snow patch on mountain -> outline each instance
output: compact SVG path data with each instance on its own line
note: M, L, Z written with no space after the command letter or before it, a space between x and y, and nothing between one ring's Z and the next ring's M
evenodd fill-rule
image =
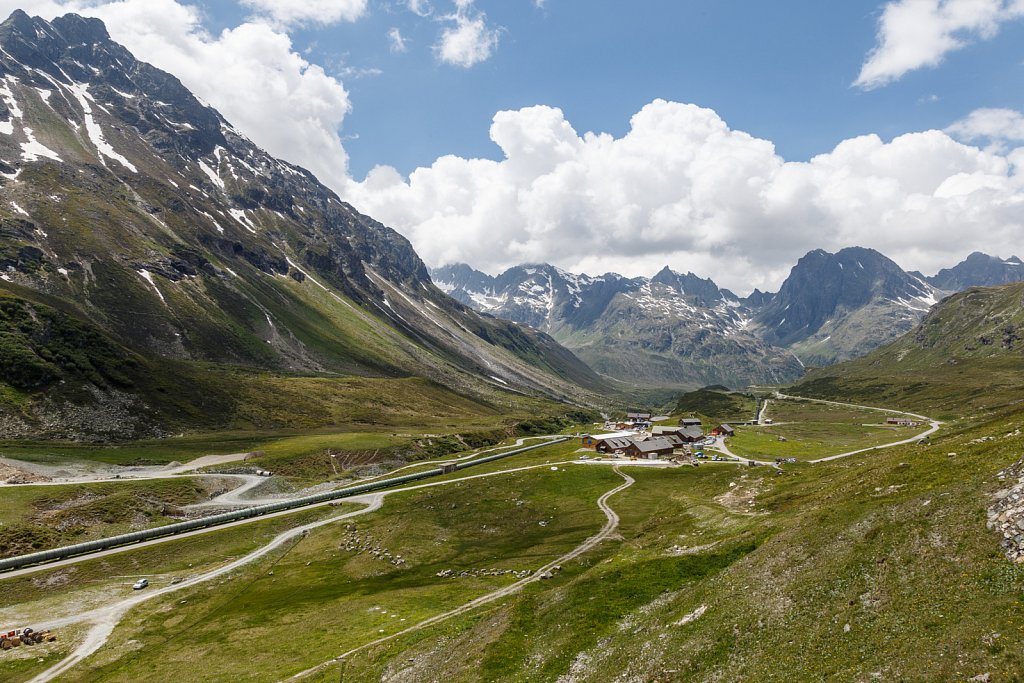
M225 183L217 173L203 160L199 160L198 165L200 169L210 180L215 186L222 190L225 190Z
M106 166L103 156L117 162L133 173L138 173L137 169L129 160L119 153L106 141L101 127L94 118L90 102L93 98L89 93L87 84L73 83L67 87L79 103L83 110L84 120L88 136L100 155L100 161Z
M21 143L22 155L23 160L29 162L37 161L41 157L51 159L60 162L64 160L55 152L37 141L34 136L32 128L24 127L23 131L27 139L26 142Z

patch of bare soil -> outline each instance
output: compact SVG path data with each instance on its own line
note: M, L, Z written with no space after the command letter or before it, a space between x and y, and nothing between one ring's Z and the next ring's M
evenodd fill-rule
M715 497L715 501L733 512L741 514L755 514L756 499L760 491L759 482L749 481L746 477L742 477L730 483L730 487L728 491Z
M50 481L50 478L40 474L32 472L26 469L20 468L6 462L0 462L0 481L12 484L44 482Z

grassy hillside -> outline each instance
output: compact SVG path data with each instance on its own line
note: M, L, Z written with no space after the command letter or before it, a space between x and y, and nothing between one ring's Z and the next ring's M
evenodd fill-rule
M1021 667L1024 570L1002 557L996 537L985 529L985 512L998 470L1018 457L1022 443L1018 436L985 446L970 444L978 436L1010 433L1023 419L1019 412L966 432L950 434L929 447L909 447L823 467L799 466L778 477L767 470L704 469L638 472L638 484L612 503L623 515L622 541L574 565L550 583L538 585L497 608L361 654L344 666L345 681L394 680L428 673L455 681L491 680L570 681L658 680L665 681L746 681L849 680L956 681L990 672L992 681L1014 681ZM335 669L321 680L337 680Z
M155 357L127 347L66 302L6 283L0 284L0 434L12 439L78 438L120 441L166 435L179 431L242 430L260 432L329 428L369 431L399 428L445 432L499 425L505 422L565 413L568 407L548 399L504 391L499 387L478 382L466 387L467 394L426 378L405 376L342 376L327 372L321 374L272 372L254 367ZM457 388L466 376L454 370L448 376ZM369 349L373 336L365 340Z
M242 427L299 428L339 424L333 399L355 378L428 380L456 414L471 400L496 413L532 405L533 398L597 405L605 383L582 362L544 334L474 313L438 290L407 239L350 206L307 171L273 158L239 133L213 109L195 99L175 77L140 62L110 38L101 22L70 15L48 22L17 12L0 26L0 73L8 82L13 131L0 139L0 151L8 163L0 180L6 200L0 212L0 438L132 439L189 430ZM96 125L125 162L109 165L90 135ZM337 386L321 383L306 397L279 379L342 380ZM40 159L20 152L29 137L55 152ZM340 402L354 411L367 394L355 392ZM375 395L397 396L403 389L380 384Z
M790 393L825 398L843 397L864 402L896 404L945 417L996 409L1019 400L1021 380L1024 375L1024 282L999 287L975 288L948 298L935 307L919 326L896 341L861 358L832 367L814 370L791 389Z
M753 395L736 392L730 392L723 387L706 387L679 395L674 408L674 413L683 414L697 414L708 417L711 421L724 422L739 422L748 421L754 418L757 407L757 400Z
M949 427L926 446L906 446L826 464L789 466L785 472L720 464L662 470L629 468L637 483L608 501L622 517L619 535L522 592L415 634L373 647L325 670L317 680L586 681L755 681L836 680L963 681L988 672L993 682L1018 680L1024 642L1024 567L1008 562L985 523L1000 470L1021 457L1024 411L1006 409L977 423ZM65 680L276 680L509 583L515 576L481 570L528 571L585 539L604 523L594 500L622 481L602 465L555 465L577 447L571 443L480 468L479 473L537 464L535 469L400 494L377 513L321 529L228 578L213 590L201 585L147 604L116 629L112 642ZM151 549L115 558L87 562L75 575L53 571L11 585L29 587L25 605L0 599L0 620L14 611L29 615L64 601L102 600L126 590L115 578L90 584L97 564L109 563L110 572L153 573L158 587L175 575ZM64 640L33 653L44 661L4 662L12 680L25 680L74 644ZM215 559L184 548L175 560L207 567ZM367 548L402 556L403 564L376 556ZM304 638L277 638L300 627ZM43 588L60 576L61 588Z
M4 506L0 510L0 558L28 553L47 548L71 544L177 521L181 518L181 506L206 500L209 492L202 480L184 478L139 482L104 483L85 485L20 487L3 489Z

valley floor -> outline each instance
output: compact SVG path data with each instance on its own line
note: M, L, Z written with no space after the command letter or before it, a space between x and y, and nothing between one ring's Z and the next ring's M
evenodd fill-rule
M990 681L1019 681L1024 640L1024 565L1009 562L986 523L1001 471L1021 456L1023 413L1014 411L951 423L921 444L922 428L881 428L885 414L847 405L775 399L766 411L775 424L741 427L727 448L766 459L797 456L797 462L777 467L736 467L741 461L692 467L585 466L573 440L340 505L315 508L55 566L0 575L0 624L59 627L58 642L0 653L0 675L11 681L272 681L288 679L365 681L476 680L574 681L966 680L987 674ZM139 576L148 576L151 588L134 593L129 586Z

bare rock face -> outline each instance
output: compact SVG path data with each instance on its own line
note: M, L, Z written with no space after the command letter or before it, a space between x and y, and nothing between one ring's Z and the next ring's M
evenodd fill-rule
M998 476L1000 481L1005 483L1009 487L998 491L988 511L988 528L1001 534L1002 538L1000 544L1009 560L1019 563L1024 562L1024 457L1013 465L1000 472Z

